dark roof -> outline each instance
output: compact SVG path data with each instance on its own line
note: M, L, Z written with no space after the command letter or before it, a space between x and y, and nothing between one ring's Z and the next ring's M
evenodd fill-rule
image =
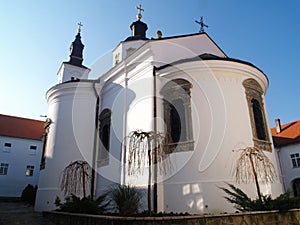
M284 146L297 143L300 142L300 120L298 120L285 124L281 125L281 132L279 133L276 132L276 128L271 128L272 135L273 141L275 146Z
M5 115L0 114L0 136L6 136L10 137L23 138L37 140L41 140L42 137L44 133L44 122L42 121L30 119L11 116Z
M228 61L241 63L255 68L257 69L264 74L262 70L256 67L256 66L249 62L244 61L237 59L226 57L222 57L211 54L205 53L204 54L194 57L190 58L182 59L169 64L167 64L157 68L157 70L160 70L170 66L174 66L175 65L184 63L189 62L205 60L213 60ZM266 75L265 75L267 79L268 79Z

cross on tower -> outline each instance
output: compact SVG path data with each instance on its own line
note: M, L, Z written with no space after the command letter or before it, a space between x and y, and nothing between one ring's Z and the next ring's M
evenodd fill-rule
M143 10L141 4L140 4L137 6L138 14L137 16L139 20L143 17L142 16L141 12L145 11L144 10L144 8Z
M208 28L208 25L204 24L203 20L203 16L201 16L200 21L196 21L198 20L194 21L200 25L200 29L199 33L203 33L204 31L204 27Z
M78 24L79 28L78 26L78 33L82 32L81 31L81 28L83 25L80 21Z

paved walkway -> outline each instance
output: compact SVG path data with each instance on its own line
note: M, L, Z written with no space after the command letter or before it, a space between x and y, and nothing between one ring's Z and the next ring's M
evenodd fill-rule
M43 218L42 213L36 212L34 212L33 207L25 203L19 202L0 202L0 225L56 225L51 222L45 218Z

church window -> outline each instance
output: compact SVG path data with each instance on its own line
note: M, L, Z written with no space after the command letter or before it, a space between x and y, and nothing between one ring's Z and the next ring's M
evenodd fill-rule
M110 142L110 136L111 116L111 110L107 109L104 109L101 113L99 119L100 120L99 133L100 144L98 158L98 167L104 166L109 164L109 160Z
M8 171L8 168L9 164L7 163L1 163L0 166L0 175L7 175Z
M293 168L295 168L300 167L300 158L299 153L294 153L296 154L292 154L290 155L292 162Z
M25 171L26 176L33 176L34 168L34 166L32 165L27 165L26 172Z
M254 145L255 146L262 149L266 150L271 151L271 143L269 137L268 126L266 120L265 112L264 107L263 98L262 96L264 92L258 82L253 79L248 79L243 82L243 86L245 87L245 90L248 106L251 123L253 137Z
M161 91L161 93L163 96L164 119L166 131L166 136L168 145L167 148L169 152L190 151L194 150L193 134L192 129L191 106L191 99L190 94L192 85L187 81L183 79L176 79L169 82L165 85Z

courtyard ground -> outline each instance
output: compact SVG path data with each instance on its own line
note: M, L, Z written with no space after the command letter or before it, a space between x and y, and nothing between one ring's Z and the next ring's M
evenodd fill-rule
M36 212L35 213L33 207L28 204L18 201L0 201L0 225L56 225L51 222L42 216L42 213Z

